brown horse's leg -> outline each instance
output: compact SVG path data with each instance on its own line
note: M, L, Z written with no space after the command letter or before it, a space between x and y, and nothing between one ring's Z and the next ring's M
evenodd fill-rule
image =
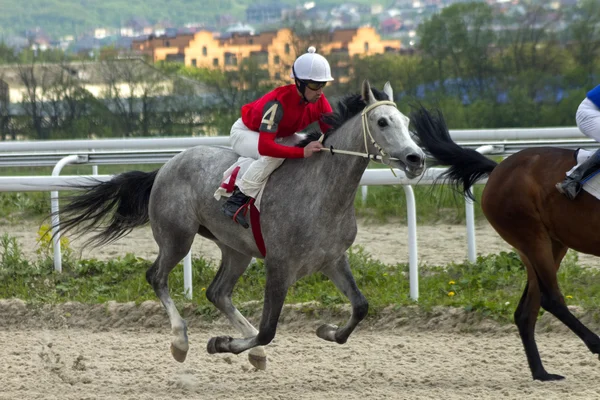
M539 242L528 247L527 254L521 254L522 259L528 269L528 283L525 294L515 313L515 321L519 329L534 379L543 380L549 380L564 379L561 375L550 374L545 371L541 363L533 335L534 321L540 306L555 316L581 338L591 351L595 354L600 354L600 338L583 325L568 309L559 288L556 273L566 252L566 247L560 243L548 240L552 244L552 248ZM528 307L528 298L534 284L539 297L539 303L533 308ZM522 314L524 309L530 312L526 315Z
M543 366L535 339L535 327L541 304L541 296L537 277L534 269L528 258L521 252L519 252L521 258L527 269L527 283L525 287L524 292L514 313L514 320L519 332L524 348L533 379L542 381L564 379L562 376L548 373Z
M559 288L556 273L544 276L540 276L541 302L542 307L556 317L574 332L583 341L593 354L600 354L600 338L576 318L570 311L566 305L564 298ZM565 246L555 241L553 243L553 252L555 256L555 271L559 269L560 263L567 250Z

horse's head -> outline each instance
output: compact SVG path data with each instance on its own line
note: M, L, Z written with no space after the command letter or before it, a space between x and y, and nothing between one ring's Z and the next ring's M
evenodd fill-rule
M365 79L362 89L362 98L366 104L363 114L363 127L367 151L372 154L380 154L384 164L403 170L410 179L419 176L424 170L425 154L412 138L409 129L410 119L399 111L393 102L393 91L389 82L385 84L383 90L390 101L378 101L372 92L369 82Z

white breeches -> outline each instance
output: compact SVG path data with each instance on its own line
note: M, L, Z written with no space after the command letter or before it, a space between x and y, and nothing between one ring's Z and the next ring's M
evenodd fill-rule
M600 142L600 110L593 102L586 98L581 103L576 113L576 123L581 132L587 136L599 142Z
M256 159L249 166L240 179L238 178L236 182L239 189L248 196L256 198L264 186L269 175L282 164L285 159L266 156L261 156L258 152L258 147L259 133L251 130L245 126L241 118L232 125L230 136L230 143L234 151L241 156ZM277 138L276 142L282 145L290 146L294 146L304 139L304 135L298 134L282 138Z

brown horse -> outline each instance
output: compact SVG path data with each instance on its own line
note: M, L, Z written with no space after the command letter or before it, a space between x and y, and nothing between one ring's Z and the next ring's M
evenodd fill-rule
M442 177L466 195L472 197L469 188L479 179L489 175L481 200L482 210L490 223L503 239L515 248L527 270L527 284L514 314L515 323L523 343L533 378L542 381L564 379L563 376L548 373L543 366L534 337L535 326L540 306L555 316L581 338L593 354L600 354L600 338L580 322L568 309L558 285L557 274L561 261L569 248L588 254L600 255L600 236L597 232L600 222L600 202L586 192L582 192L575 200L569 200L557 191L555 184L563 180L566 172L575 165L575 151L548 147L526 149L515 154L498 164L473 150L462 148L451 139L441 112L430 112L419 106L410 117L423 148L441 164L449 167Z

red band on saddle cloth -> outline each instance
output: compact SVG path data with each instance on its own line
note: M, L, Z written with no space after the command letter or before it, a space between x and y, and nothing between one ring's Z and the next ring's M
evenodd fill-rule
M240 169L240 165L233 170L233 171L229 178L228 182L222 182L221 187L225 189L227 193L231 193L234 191L236 179Z
M267 256L266 255L266 250L261 230L260 223L260 214L258 210L254 204L255 200L252 198L249 203L250 211L250 216L252 231L258 248L263 257Z

